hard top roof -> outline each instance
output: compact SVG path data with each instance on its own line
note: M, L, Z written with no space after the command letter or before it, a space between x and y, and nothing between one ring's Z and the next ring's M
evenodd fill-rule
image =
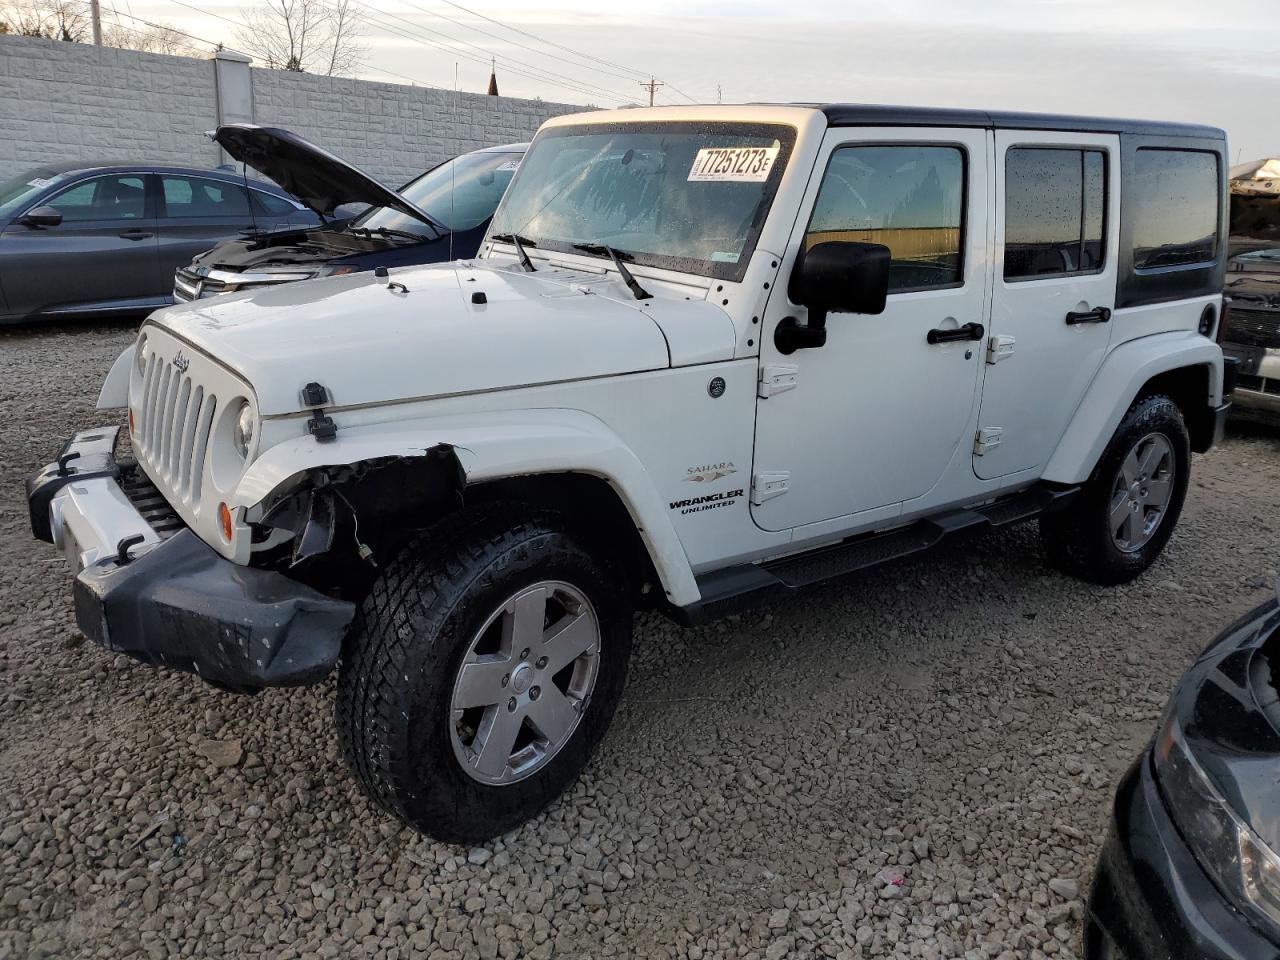
M1099 133L1119 133L1206 139L1225 140L1225 131L1211 126L1165 121L1139 120L1031 113L867 104L796 104L800 106L811 106L822 111L831 126L931 126L1026 129Z

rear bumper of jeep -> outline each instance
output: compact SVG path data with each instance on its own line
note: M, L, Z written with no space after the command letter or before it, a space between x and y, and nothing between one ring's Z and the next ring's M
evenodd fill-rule
M118 427L79 432L62 450L58 459L26 481L33 534L60 547L75 574L74 595L77 624L97 644L146 663L192 672L217 685L248 692L269 686L298 686L322 681L336 664L345 632L354 616L354 604L333 599L278 572L238 565L222 557L188 529L148 521L149 502L135 502L128 494L131 465L118 464L113 453Z

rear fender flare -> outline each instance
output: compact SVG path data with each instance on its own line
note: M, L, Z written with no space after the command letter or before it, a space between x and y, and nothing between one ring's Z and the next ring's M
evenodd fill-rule
M245 472L229 506L256 509L300 474L323 467L338 467L391 458L423 458L442 447L452 449L467 484L537 474L580 473L601 477L614 488L635 524L670 603L683 607L701 597L685 551L667 514L666 505L637 456L618 435L597 418L578 410L538 409L426 418L360 427L339 428L335 440L321 444L310 436L291 439L267 449Z
M1123 343L1107 356L1043 472L1042 479L1055 482L1077 484L1087 480L1123 417L1144 386L1155 376L1189 367L1209 367L1209 392L1202 400L1208 410L1222 403L1223 363L1221 348L1216 343L1195 332L1181 331L1144 337Z

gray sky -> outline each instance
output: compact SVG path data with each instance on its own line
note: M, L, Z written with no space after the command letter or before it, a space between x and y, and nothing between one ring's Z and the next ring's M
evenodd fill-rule
M452 87L455 62L461 88L483 92L489 68L475 60L496 55L501 93L604 106L617 105L603 91L639 101L648 97L629 70L651 72L697 100L714 102L719 84L725 101L831 100L1086 113L1197 121L1223 126L1230 137L1232 161L1280 155L1280 41L1273 26L1251 28L1225 5L1199 0L790 0L636 0L558 0L552 5L512 5L509 0L457 0L467 8L618 66L603 66L514 33L436 0L365 0L383 23L456 50L456 54L391 32L371 22L366 28L367 61L363 77L395 81L377 67L432 85ZM165 0L108 0L118 8L235 47L231 24ZM519 60L598 90L592 95L519 75ZM234 0L190 0L209 12L234 18L243 4ZM683 102L678 93L664 87L658 102ZM444 33L474 46L453 45Z

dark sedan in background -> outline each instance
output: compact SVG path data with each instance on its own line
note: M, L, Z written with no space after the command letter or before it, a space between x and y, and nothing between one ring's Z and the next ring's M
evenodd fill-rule
M1234 623L1195 661L1176 689L1154 742L1123 778L1116 796L1113 819L1090 896L1084 942L1086 960L1274 960L1280 956L1280 606L1274 598Z
M0 185L0 322L79 315L140 313L171 303L174 270L208 248L246 231L256 232L319 223L317 215L275 186L229 172L149 165L94 165L81 162L39 167Z
M174 276L174 298L183 301L286 282L399 266L433 263L475 256L493 215L528 146L514 143L470 152L440 164L395 191L340 158L287 130L235 123L218 128L212 137L229 155L279 184L327 222L322 226L230 240L184 264ZM365 211L353 217L338 218L342 208L363 205Z

